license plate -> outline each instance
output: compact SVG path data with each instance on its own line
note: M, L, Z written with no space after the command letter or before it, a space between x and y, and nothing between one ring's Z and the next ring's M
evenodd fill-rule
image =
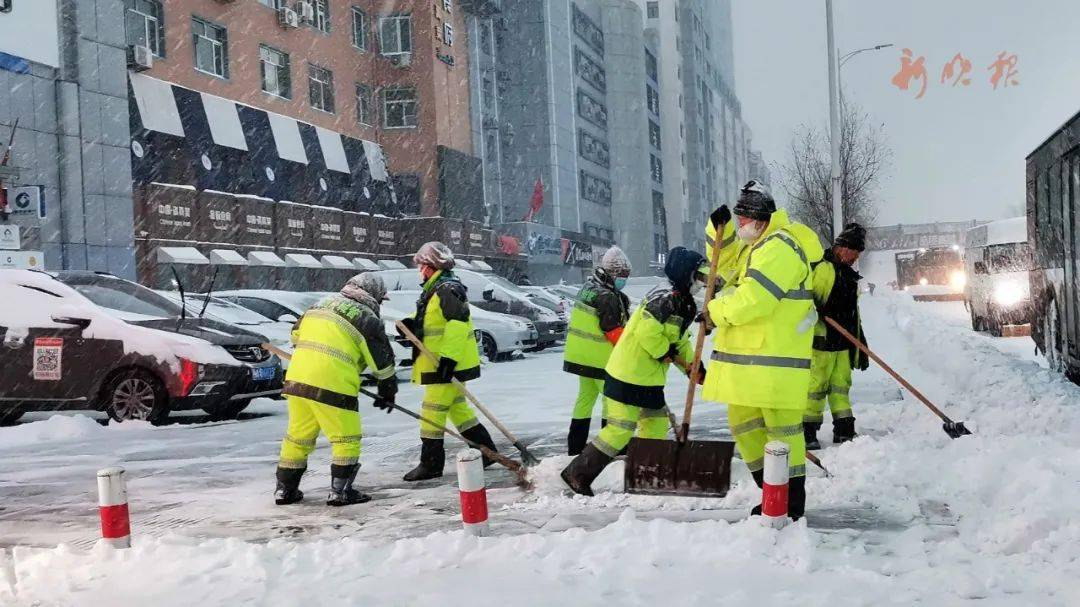
M252 379L255 381L266 381L274 379L276 372L276 368L272 366L267 367L262 367L252 368Z

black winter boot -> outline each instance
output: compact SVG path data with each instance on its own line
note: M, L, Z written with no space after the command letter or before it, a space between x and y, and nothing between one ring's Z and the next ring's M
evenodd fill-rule
M751 473L756 485L760 488L763 488L764 484L763 479L763 470L759 470ZM761 515L762 508L761 504L760 504L752 508L750 515L753 516L757 516Z
M479 424L461 433L463 437L472 442L486 447L494 451L498 451L489 432L483 424ZM493 464L495 460L489 459L485 454L483 457L483 467L486 468Z
M806 497L805 482L806 476L797 476L789 479L788 508L788 515L793 521L797 521L804 516Z
M568 456L576 456L580 454L587 443L591 422L590 418L572 419L567 437Z
M302 476L306 469L283 468L279 466L276 472L277 485L274 495L276 505L287 505L299 502L303 499L303 494L298 488Z
M847 418L833 419L833 442L837 444L847 442L852 440L857 436L854 425L855 418L849 417Z
M368 502L372 496L360 492L351 486L359 469L359 464L351 465L331 465L331 490L327 498L327 505L337 507Z
M817 436L817 434L822 424L818 422L803 422L804 438L807 450L820 450L821 446Z
M413 482L438 478L442 476L445 462L445 454L444 443L442 439L422 438L422 446L419 465L405 475L402 480Z
M561 473L561 477L574 492L582 495L593 496L591 484L614 458L602 452L590 443L583 450Z

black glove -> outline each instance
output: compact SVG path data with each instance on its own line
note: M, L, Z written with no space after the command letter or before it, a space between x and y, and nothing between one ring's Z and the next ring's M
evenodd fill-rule
M665 361L674 362L679 352L677 345L671 344L668 349L658 360Z
M440 381L440 383L451 383L454 371L457 365L457 361L447 357L440 357L436 371L436 376Z
M694 322L699 325L706 320L706 315L705 311L701 311L695 316ZM711 322L706 324L705 335L710 335L714 327Z
M727 223L731 220L732 216L731 212L727 205L722 205L711 213L710 218L715 229L719 230L721 226Z
M376 408L381 409L388 413L392 412L392 407L395 403L396 395L398 391L398 387L396 378L389 378L380 381L377 386L378 397L373 403Z
M401 324L404 325L414 336L416 333L416 328L415 330L416 323L415 319L411 317L407 317L400 320ZM403 338L407 338L407 337L400 327L397 327L397 331L399 335Z
M699 366L697 377L697 381L698 385L704 385L706 378L706 369L703 361Z

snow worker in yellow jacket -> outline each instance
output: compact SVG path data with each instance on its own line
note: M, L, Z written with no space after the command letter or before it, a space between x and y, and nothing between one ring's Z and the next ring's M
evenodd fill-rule
M621 292L631 272L631 262L618 246L613 246L605 252L593 274L580 289L571 314L564 354L564 371L579 376L579 391L574 407L567 440L568 454L574 456L581 453L587 442L595 400L602 393L605 374L604 369L629 319L629 298ZM605 409L603 420L604 425L607 418Z
M421 452L419 465L404 476L404 481L418 481L441 477L445 463L444 428L447 417L467 440L497 450L488 431L478 420L461 389L452 383L453 379L464 382L480 377L479 352L471 319L466 287L454 275L455 258L450 249L442 242L428 242L419 249L413 260L422 277L422 292L417 304L415 316L402 321L437 359L437 364L418 352L414 358L412 382L424 386L422 415L439 426L420 422ZM484 466L491 464L485 456Z
M816 234L804 225L790 221L785 211L777 210L771 194L755 180L744 185L734 210L734 221L725 206L712 214L712 237L731 244L721 249L722 290L706 307L707 321L715 327L714 344L703 392L705 399L728 404L729 424L740 454L759 486L763 484L764 449L767 442L777 440L789 445L789 516L800 519L805 507L805 445L802 424L810 378L813 336L817 317L811 288L812 276L811 264L821 259L824 252ZM760 513L760 505L752 513Z
M676 246L668 255L664 271L671 284L658 287L648 294L631 317L615 346L606 365L603 387L604 403L608 417L607 424L598 435L561 473L563 479L572 490L583 495L593 495L591 484L613 458L628 444L635 433L642 438L662 439L667 436L669 424L664 392L669 367L676 358L686 361L693 358L693 350L689 342L689 328L698 312L693 296L704 284L707 268L701 254ZM698 381L704 380L704 373L698 373Z
M325 299L309 310L298 320L292 334L294 353L285 377L283 393L288 401L288 429L281 446L275 500L278 505L292 504L304 499L299 484L320 430L329 438L332 453L331 488L327 501L328 506L341 506L366 502L371 497L351 487L359 469L361 445L361 422L358 410L358 396L362 374L368 369L378 381L379 398L374 405L390 413L397 391L393 353L380 316L380 304L387 296L382 279L377 274L363 273L350 279L338 294Z

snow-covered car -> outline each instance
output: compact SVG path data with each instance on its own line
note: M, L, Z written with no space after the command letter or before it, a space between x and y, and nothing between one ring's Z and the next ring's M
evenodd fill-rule
M470 305L470 314L482 352L489 360L494 361L507 358L517 351L525 350L535 347L538 334L532 323L525 318L483 310L474 305ZM406 316L412 316L415 312L415 304L420 295L420 291L401 290L388 292L389 301L384 304L384 316L397 315L396 320Z
M583 285L579 284L574 285L564 284L560 284L556 285L549 285L544 288L571 302L575 301L580 290Z
M527 293L529 298L535 302L555 312L564 321L568 321L570 307L572 306L573 300L542 286L529 286L519 285L521 289Z
M236 304L266 317L291 325L302 316L304 312L333 293L313 292L299 292L279 290L229 290L218 292L216 296L224 301ZM385 330L390 337L395 359L396 376L401 380L409 377L412 360L411 348L406 347L394 339L396 332L393 322L396 318L389 317L384 305L382 312ZM291 351L291 342L284 349Z
M175 410L202 409L215 418L235 417L255 397L280 395L282 375L278 359L258 346L266 337L210 319L185 318L180 307L143 286L109 275L87 272L62 272L55 274L24 270L0 270L0 295L7 304L0 323L0 421L11 423L30 410L103 410L116 421L135 419L161 423Z
M538 334L537 345L529 350L541 350L555 345L566 339L567 323L554 312L532 301L520 287L499 276L462 269L453 272L467 288L470 303L486 311L522 317L532 322ZM378 270L389 291L416 290L419 285L419 275L417 269Z
M291 331L294 323L274 320L242 306L213 295L206 301L206 294L186 294L182 299L178 291L157 291L179 305L183 299L186 306L188 316L196 317L201 315L234 325L266 336L272 345L287 350L291 348Z

